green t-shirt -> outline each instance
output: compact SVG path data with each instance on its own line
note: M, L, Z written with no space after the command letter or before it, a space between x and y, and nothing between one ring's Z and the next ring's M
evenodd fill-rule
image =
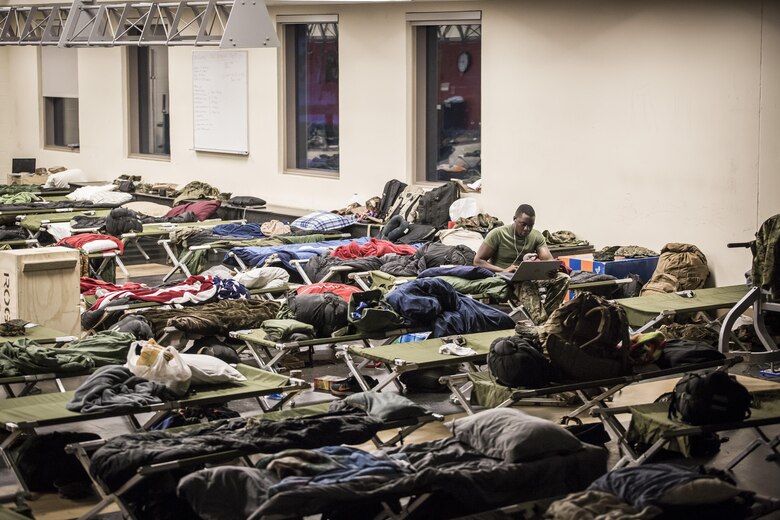
M498 267L504 268L521 262L524 255L528 253L536 253L541 246L546 246L546 241L542 233L534 229L524 238L516 237L513 230L513 225L509 224L492 230L487 235L484 242L495 251L489 262Z

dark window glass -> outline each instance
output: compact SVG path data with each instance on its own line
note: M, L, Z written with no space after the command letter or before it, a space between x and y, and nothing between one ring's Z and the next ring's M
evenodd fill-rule
M74 148L79 148L79 98L44 97L45 111L45 145L50 146L58 146Z
M469 183L481 179L481 26L477 24L428 26L420 28L424 41L425 50L421 69L425 71L424 102L425 181L443 181L457 178Z
M132 138L131 143L131 152L141 154L170 155L170 124L168 68L168 49L164 47L131 47L129 51L131 101L130 105L133 112L130 117Z
M292 167L300 169L311 169L338 172L339 168L339 84L338 27L336 23L312 23L289 25L288 40L292 77L288 75L295 98L288 106L293 112L288 115L288 120L294 127L294 143L290 148L289 160Z

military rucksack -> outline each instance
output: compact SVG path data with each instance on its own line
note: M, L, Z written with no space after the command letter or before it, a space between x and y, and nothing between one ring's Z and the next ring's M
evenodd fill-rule
M407 186L401 193L387 212L386 221L395 216L400 215L409 223L415 222L417 207L424 192L424 190L420 187Z
M384 219L400 195L407 186L407 184L397 179L392 179L385 184L382 194L380 203L377 211L379 219Z
M449 182L433 189L422 195L416 210L416 222L422 224L427 224L433 226L438 229L445 229L450 219L449 213L449 209L453 202L460 198L460 188L455 182Z
M368 334L388 331L404 327L404 319L385 301L381 290L377 289L368 291L353 293L350 297L348 308L348 321L358 333Z
M630 347L629 331L625 311L618 305L603 298L584 291L554 311L543 326L547 336L546 345L552 362L569 378L576 380L588 380L620 376L630 372L631 366L629 355Z
M670 400L668 414L669 418L677 418L686 423L693 425L715 424L737 422L743 421L750 416L750 407L752 398L748 390L733 377L725 372L716 371L701 373L689 373L683 376L676 385Z

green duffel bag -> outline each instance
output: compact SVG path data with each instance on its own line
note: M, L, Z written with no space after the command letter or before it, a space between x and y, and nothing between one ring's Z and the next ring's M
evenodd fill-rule
M351 294L348 307L348 321L359 334L370 334L398 329L404 326L404 319L383 299L381 290L372 290L364 292Z

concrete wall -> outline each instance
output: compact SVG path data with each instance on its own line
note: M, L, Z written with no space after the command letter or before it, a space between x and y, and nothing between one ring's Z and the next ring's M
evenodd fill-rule
M142 174L145 180L179 182L200 179L231 192L261 196L275 205L330 209L345 205L355 191L365 198L380 192L385 180L395 177L411 181L413 162L410 29L405 20L406 11L483 10L482 91L483 193L477 196L483 210L507 220L521 201L535 205L539 229L571 229L597 246L634 243L659 250L666 241L694 242L707 254L719 285L740 282L750 260L749 252L725 249L726 242L750 238L761 221L780 209L780 5L765 0L665 2L484 0L479 2L424 2L363 5L272 6L271 14L339 13L340 49L340 177L336 179L282 173L281 105L278 52L265 49L249 50L249 157L192 152L191 48L170 48L171 161L128 158L126 65L123 49L79 49L81 152L75 153L42 150L40 138L37 51L34 47L0 48L0 73L6 62L11 81L0 79L0 98L10 99L11 117L0 122L0 136L12 133L10 152L0 145L0 164L8 164L7 155L36 155L41 165L63 164L84 169L92 179L111 179L123 173Z

